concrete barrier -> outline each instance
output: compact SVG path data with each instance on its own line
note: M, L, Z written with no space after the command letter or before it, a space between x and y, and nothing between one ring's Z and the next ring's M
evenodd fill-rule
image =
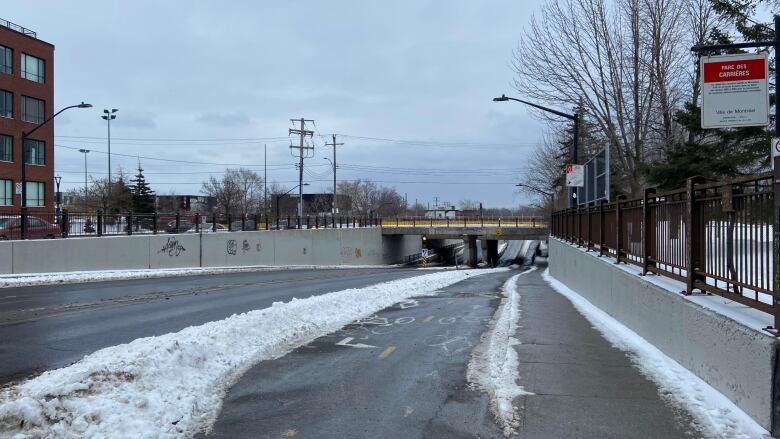
M380 228L323 229L181 234L140 235L93 238L78 238L0 242L0 274L163 268L274 265L378 265L401 262L405 255L419 253L421 246L420 238L408 236L383 237Z
M632 330L726 396L762 426L777 436L780 431L774 425L773 399L775 394L773 382L777 360L778 341L774 337L757 331L729 318L712 311L617 267L608 259L595 257L558 240L549 239L549 267L551 275Z

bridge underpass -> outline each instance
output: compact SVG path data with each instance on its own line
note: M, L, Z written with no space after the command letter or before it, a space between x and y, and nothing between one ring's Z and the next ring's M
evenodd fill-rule
M438 221L423 225L394 225L390 223L382 223L382 234L386 236L401 236L408 235L425 236L429 242L437 240L458 239L464 241L465 247L464 257L466 265L477 266L477 240L481 241L489 262L498 260L498 241L503 240L535 240L546 241L550 231L544 222L535 221L531 224L526 222L519 225L513 222L505 223L505 225L494 224L458 226L454 223Z

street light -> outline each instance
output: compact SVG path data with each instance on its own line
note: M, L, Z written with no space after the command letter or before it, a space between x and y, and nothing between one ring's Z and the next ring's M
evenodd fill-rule
M277 195L276 198L276 217L278 220L279 216L279 203L280 199L287 195L291 192L299 187L301 185L296 185L296 186L281 195ZM309 186L309 183L303 183L303 186Z
M87 159L87 154L91 151L87 149L79 149L79 152L84 154L84 179L85 177L84 184L84 210L86 213L87 207L88 185Z
M545 196L552 198L554 198L554 193L551 193L535 187L533 186L521 183L514 185L518 187L523 187L539 193Z
M574 123L572 154L572 164L578 164L578 148L579 126L579 113L570 114L552 109L533 103L523 100L506 96L503 94L499 97L493 98L493 102L503 102L511 100L525 104L530 106L556 115L573 121ZM576 197L576 192L572 190L572 195L569 201L569 205L573 207Z
M107 121L108 136L107 137L108 159L108 194L107 203L110 203L112 199L111 196L112 189L111 168L111 139L110 122L116 118L116 113L119 109L112 109L109 111L108 109L104 109L101 118ZM105 206L110 208L110 205Z
M63 108L36 126L28 132L22 132L21 141L21 148L22 156L20 161L21 163L21 181L22 185L21 198L21 213L22 217L21 226L21 239L26 239L27 223L26 219L27 205L27 189L26 185L27 181L26 175L27 143L29 136L53 119L60 114L65 111L72 108L91 108L92 104L88 104L83 102L79 104L68 106Z
M56 175L54 178L56 185L55 199L56 204L55 211L55 218L57 218L57 223L59 223L60 214L61 210L61 198L60 185L62 178L60 175Z
M328 161L332 165L333 173L333 190L332 209L332 213L335 218L336 208L336 169L337 169L336 165L332 160L327 157L323 157L323 159Z

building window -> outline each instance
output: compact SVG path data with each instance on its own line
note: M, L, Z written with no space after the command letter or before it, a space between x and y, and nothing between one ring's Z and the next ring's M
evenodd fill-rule
M27 96L22 96L22 120L33 123L40 124L45 120L45 101Z
M43 141L28 139L25 141L26 157L25 163L35 165L45 165L45 144Z
M40 83L45 83L45 64L44 60L23 53L21 58L22 62L22 77L29 80Z
M27 206L36 207L40 207L45 205L45 184L42 182L27 181L26 194Z
M13 162L13 137L5 135L0 135L0 161Z
M10 92L4 90L0 90L0 117L13 118L13 94Z
M13 49L0 45L0 72L8 74L13 74Z
M5 206L9 206L13 205L13 180L5 179L0 179L0 205Z

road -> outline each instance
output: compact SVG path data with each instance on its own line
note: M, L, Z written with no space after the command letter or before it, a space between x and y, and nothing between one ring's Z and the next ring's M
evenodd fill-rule
M472 350L478 343L500 300L500 289L506 279L519 272L514 270L504 273L479 276L453 285L432 296L417 298L386 309L374 316L360 320L332 334L323 337L276 360L262 362L245 374L227 395L219 418L209 438L273 438L288 437L311 438L498 438L501 434L488 408L489 400L485 393L469 388L466 382L466 370Z
M158 335L225 318L233 314L267 307L277 301L287 301L294 297L302 298L427 273L408 269L348 269L271 271L102 282L0 289L0 384L69 364L98 349L132 341L137 338Z

